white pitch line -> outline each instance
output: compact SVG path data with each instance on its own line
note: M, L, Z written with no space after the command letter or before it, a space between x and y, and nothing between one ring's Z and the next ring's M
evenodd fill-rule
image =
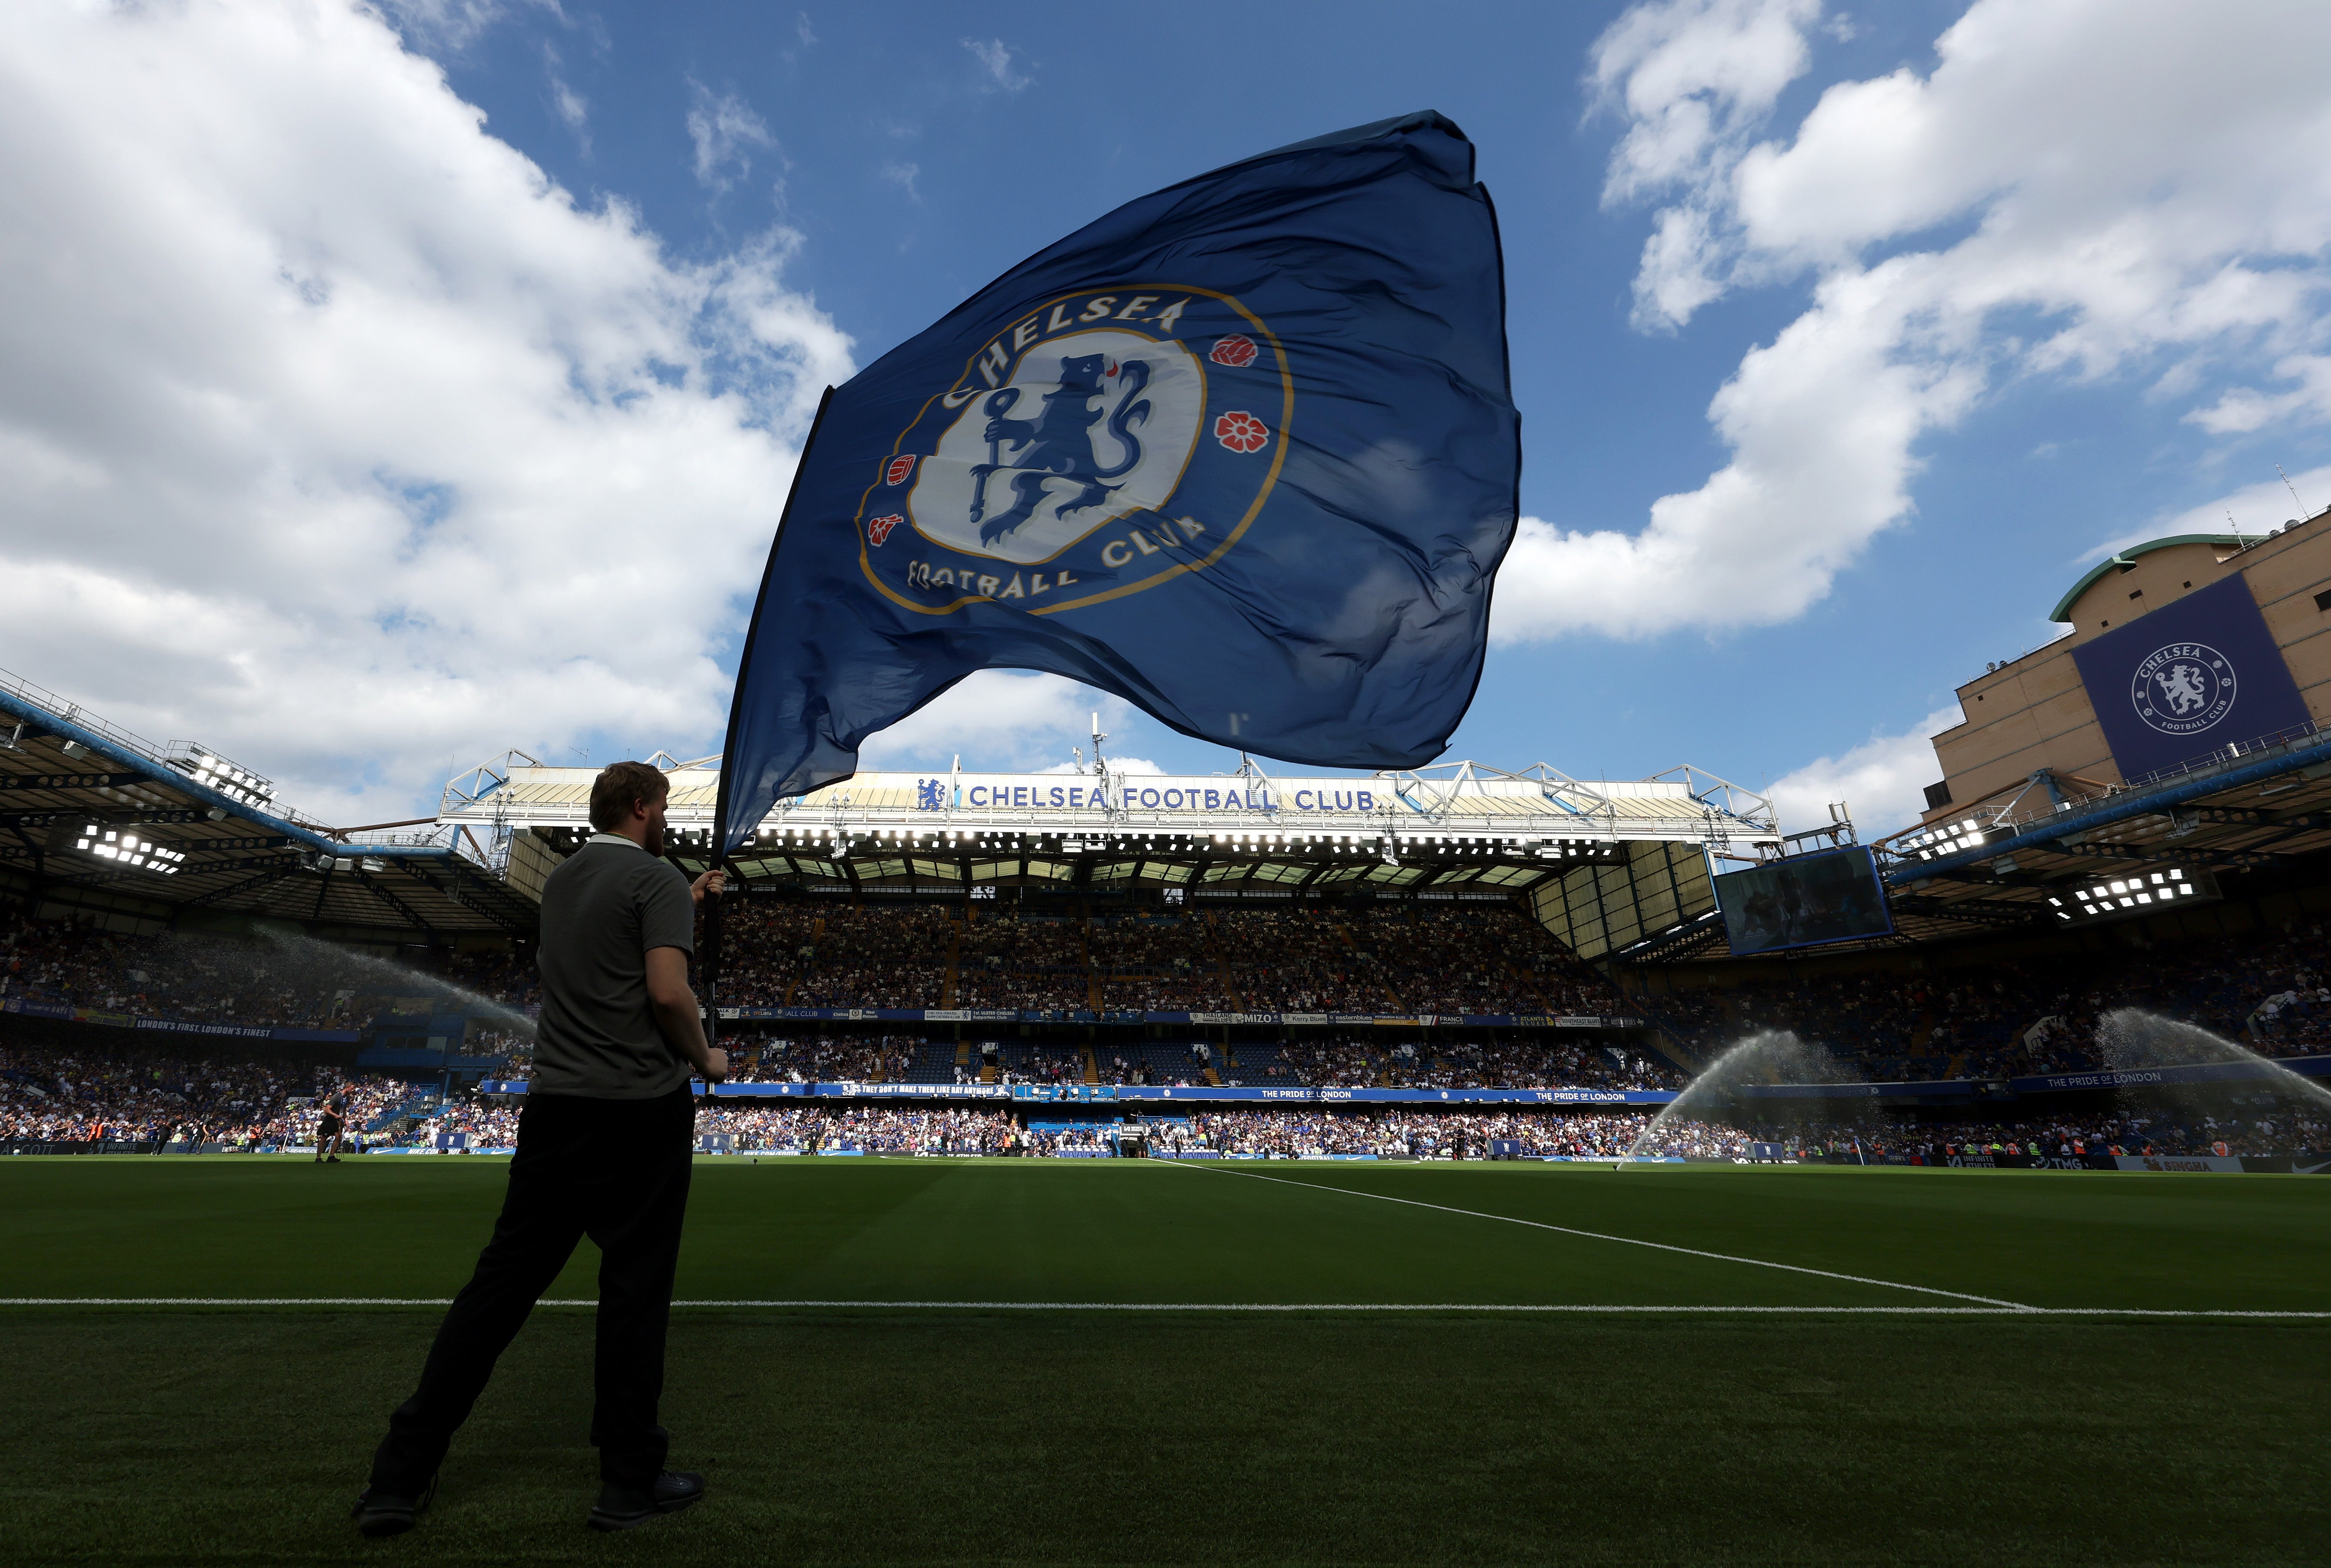
M2016 1303L1961 1292L1716 1252L1601 1232L1346 1188L1329 1183L1267 1176L1257 1173L1172 1161L1175 1168L1205 1171L1402 1204L1525 1226L1579 1237L1648 1248L1696 1257L1975 1302L1992 1307L2021 1312L2041 1310Z
M671 1304L678 1308L857 1308L947 1311L975 1310L1235 1313L1421 1313L1441 1312L1582 1315L1886 1316L2331 1319L2331 1311L2269 1309L2157 1309L2115 1307L2041 1307L2023 1306L1765 1306L1603 1304L1357 1303L1190 1303L759 1299L680 1299ZM322 1297L0 1297L0 1307L443 1307L452 1298ZM545 1297L538 1307L596 1308L596 1300Z

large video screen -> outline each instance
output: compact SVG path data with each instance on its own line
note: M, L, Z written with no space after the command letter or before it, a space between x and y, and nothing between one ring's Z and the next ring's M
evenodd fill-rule
M1871 850L1857 846L1799 857L1718 876L1712 879L1732 953L1740 955L1888 935L1894 928Z

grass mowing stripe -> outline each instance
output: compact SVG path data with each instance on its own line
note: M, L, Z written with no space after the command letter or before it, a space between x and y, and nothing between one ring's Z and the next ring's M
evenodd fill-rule
M2331 1320L2331 1312L2287 1309L2165 1309L2130 1307L2042 1307L2018 1306L1936 1307L1450 1303L1160 1303L769 1298L766 1299L676 1299L673 1308L856 1308L944 1311L1306 1313L1466 1313L1623 1315L1797 1315L1929 1316L2041 1316ZM0 1307L443 1307L452 1298L320 1297L0 1297ZM597 1307L596 1299L545 1297L536 1305L553 1307Z
M2021 1304L1962 1292L1727 1254L1563 1226L1551 1223L1360 1191L1322 1182L1293 1181L1247 1171L1169 1161L1175 1168L1204 1171L1309 1189L1331 1191L1345 1194L1520 1225L1555 1232L1677 1253L1862 1284L1955 1298L2017 1312L2040 1310Z

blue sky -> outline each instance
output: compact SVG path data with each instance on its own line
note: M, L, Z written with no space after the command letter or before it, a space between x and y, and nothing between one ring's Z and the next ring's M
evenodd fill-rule
M1686 761L1783 796L1799 820L1843 794L1871 826L1897 826L1935 770L1923 738L1959 682L2053 635L2045 612L2101 547L2232 512L2246 528L2298 515L2273 466L2331 503L2331 390L2322 323L2331 186L2292 149L2320 143L2323 96L2303 69L2319 6L2127 5L1822 6L1812 0L1674 0L1646 5L1292 5L810 6L407 0L376 17L287 0L282 7L191 6L184 18L60 21L0 62L32 100L151 100L114 138L112 208L195 232L179 318L277 322L295 285L314 318L213 343L153 348L128 259L119 295L17 299L123 346L85 370L91 406L157 383L209 388L250 411L183 473L151 472L174 412L130 431L0 401L0 479L27 499L0 550L56 582L53 613L0 639L0 662L138 725L230 739L334 817L432 795L444 771L513 744L560 759L714 749L737 627L813 385L870 361L1024 255L1130 197L1259 149L1417 108L1440 109L1470 134L1503 222L1526 514L1480 692L1448 756L1626 778ZM1003 678L981 726L904 725L869 761L1061 762L1088 701L1050 682ZM140 578L118 548L205 484L217 493L178 535L268 529L339 586L302 606L297 575L206 582L193 561ZM1116 706L1110 749L1179 772L1229 766L1224 754ZM589 564L644 545L661 559L627 600L691 627L610 651L628 596ZM138 236L58 179L27 195L100 256ZM142 524L90 496L147 495ZM555 360L597 401L563 407ZM619 383L655 413L614 423ZM27 147L42 133L31 110L0 128Z

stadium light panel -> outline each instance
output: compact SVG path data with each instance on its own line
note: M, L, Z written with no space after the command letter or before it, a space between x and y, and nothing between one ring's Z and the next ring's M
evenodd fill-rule
M171 850L122 830L110 829L98 823L87 823L77 839L75 849L109 861L166 876L176 874L188 856L183 851Z

